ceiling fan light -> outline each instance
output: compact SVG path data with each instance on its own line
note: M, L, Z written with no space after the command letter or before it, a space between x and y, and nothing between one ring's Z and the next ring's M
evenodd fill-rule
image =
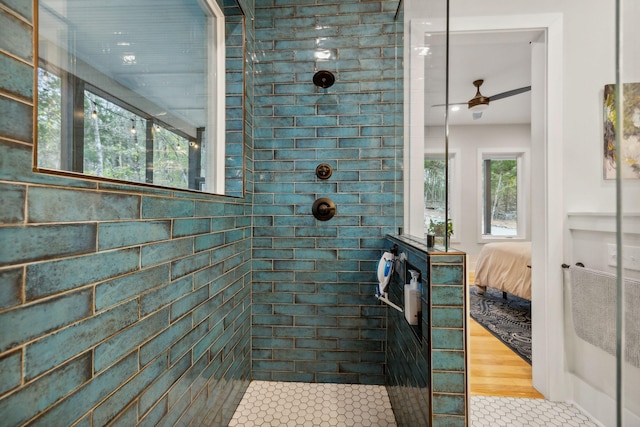
M489 106L489 102L484 103L480 102L476 103L473 103L469 102L468 108L474 111L475 112L481 112L487 110Z

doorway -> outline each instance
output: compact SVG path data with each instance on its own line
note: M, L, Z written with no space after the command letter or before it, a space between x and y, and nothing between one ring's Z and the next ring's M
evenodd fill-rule
M516 17L497 17L451 20L451 32L471 32L538 31L538 37L531 40L531 169L536 172L532 174L531 189L531 221L532 265L537 266L532 271L532 294L533 386L546 397L552 399L559 398L560 389L552 383L554 372L560 368L552 360L561 360L562 338L547 329L552 323L562 319L562 307L556 304L554 300L561 300L550 287L549 283L561 283L561 277L554 277L556 270L551 268L551 257L561 259L561 226L561 220L556 224L548 218L562 218L561 205L558 201L561 176L561 165L547 156L548 146L561 147L561 142L558 134L561 111L557 86L562 84L562 58L559 54L562 37L561 30L558 26L558 15L533 15ZM549 182L554 182L556 187L549 186ZM555 237L552 244L550 236Z
M486 244L492 243L485 251L498 244L505 254L519 254L522 248L528 248L533 237L531 231L531 182L533 175L531 165L532 136L531 115L533 62L532 57L532 43L544 37L544 31L537 29L493 31L463 31L449 33L449 85L448 138L449 152L455 152L456 169L461 169L461 179L448 180L453 195L462 195L460 203L450 203L451 216L455 219L457 233L451 246L467 253L469 276L469 373L470 394L477 394L514 397L543 397L532 386L531 349L531 306L529 293L532 284L524 279L521 283L500 283L509 294L505 299L497 288L499 283L487 283L494 286L481 294L474 284L475 261ZM490 101L480 113L467 107L467 99L477 99L476 85L481 80L478 91ZM491 281L491 276L482 273L483 284ZM523 266L532 264L523 253ZM543 68L545 64L534 64Z

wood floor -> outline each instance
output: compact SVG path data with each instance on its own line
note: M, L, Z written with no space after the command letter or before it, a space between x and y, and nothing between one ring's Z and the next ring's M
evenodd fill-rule
M474 320L469 317L468 322L470 333L469 349L470 353L470 372L469 379L471 395L480 395L512 397L544 398L532 385L532 370L530 365L528 364Z

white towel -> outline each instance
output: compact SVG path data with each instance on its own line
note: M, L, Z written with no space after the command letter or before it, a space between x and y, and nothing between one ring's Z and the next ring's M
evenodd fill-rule
M614 355L616 348L616 276L608 273L581 267L576 267L570 269L571 277L571 305L572 317L576 334L582 339ZM625 279L624 287L625 293L624 305L625 309L625 357L626 361L636 367L640 367L640 309L640 282L632 279Z

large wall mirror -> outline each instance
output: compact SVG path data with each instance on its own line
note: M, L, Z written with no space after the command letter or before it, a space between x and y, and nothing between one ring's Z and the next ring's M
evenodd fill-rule
M235 1L197 0L109 0L38 0L38 70L37 135L35 165L37 171L96 177L102 180L124 181L149 185L242 197L244 190L243 132L244 128L244 13Z

